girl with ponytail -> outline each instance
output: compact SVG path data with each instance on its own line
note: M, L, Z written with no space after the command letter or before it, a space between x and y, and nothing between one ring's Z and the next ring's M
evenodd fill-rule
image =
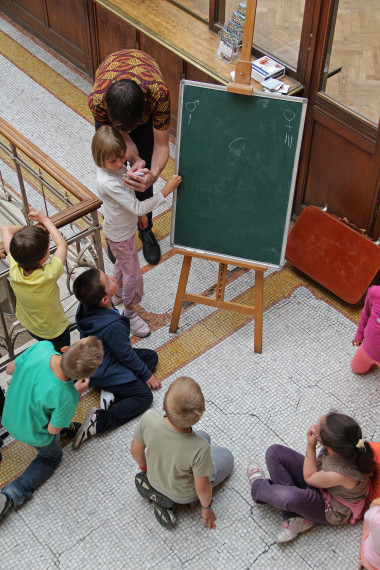
M251 484L251 493L253 500L259 503L267 503L282 510L283 520L282 529L276 539L278 543L284 543L294 539L299 534L308 530L316 523L339 524L349 522L353 524L362 519L369 504L371 489L370 478L376 474L376 467L371 447L363 438L360 426L354 419L347 415L331 412L319 420L317 424L309 427L307 434L307 446L305 456L291 449L281 445L271 445L266 452L266 462L270 478L266 479L256 463L250 462L248 466L248 477ZM323 447L317 456L316 449L318 442Z

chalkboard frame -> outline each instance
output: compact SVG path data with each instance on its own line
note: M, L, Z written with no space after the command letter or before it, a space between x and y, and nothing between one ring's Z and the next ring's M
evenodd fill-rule
M295 102L301 106L301 110L299 127L297 133L297 141L294 162L289 190L289 196L285 218L280 257L277 264L265 259L250 259L233 255L229 255L221 251L209 251L209 250L182 244L175 241L175 232L177 208L177 191L175 191L173 196L172 217L170 240L170 246L184 251L195 252L208 256L216 258L222 256L234 262L239 261L251 263L268 267L268 266L277 268L282 266L285 261L285 253L295 186L301 145L307 105L307 99L301 97L287 96L280 94L256 92L252 91L252 97L274 99L291 101ZM228 92L226 86L210 84L187 80L181 80L180 84L177 129L175 163L175 173L178 173L178 169L180 160L182 127L184 100L184 90L187 85L218 91ZM250 97L248 94L243 96Z

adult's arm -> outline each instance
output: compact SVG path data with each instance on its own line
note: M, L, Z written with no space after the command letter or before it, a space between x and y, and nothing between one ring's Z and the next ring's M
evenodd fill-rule
M13 374L16 369L15 361L11 361L6 367L6 373L9 375L13 375Z
M144 168L142 169L138 158L134 163L130 161L131 167L129 175L138 170L144 172L144 176L131 180L125 180L126 184L135 191L144 191L155 183L162 171L165 167L169 157L169 129L162 131L153 128L154 141L154 145L151 163L151 169Z

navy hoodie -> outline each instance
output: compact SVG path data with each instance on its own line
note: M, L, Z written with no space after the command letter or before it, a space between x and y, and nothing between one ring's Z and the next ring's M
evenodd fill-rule
M145 382L153 375L130 344L130 328L129 319L121 315L115 310L102 307L90 308L79 303L76 315L76 324L81 338L93 335L102 341L104 353L103 361L91 379L91 385L105 389L109 386L122 384L130 382L138 378Z

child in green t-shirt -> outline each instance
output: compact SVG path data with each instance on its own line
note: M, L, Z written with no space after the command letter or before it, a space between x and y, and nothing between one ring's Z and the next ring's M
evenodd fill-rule
M131 452L141 471L136 476L135 481L138 492L153 504L156 518L166 528L172 527L176 521L173 511L175 504L191 504L200 501L204 525L214 530L216 517L212 508L212 488L219 484L232 472L234 461L231 452L223 447L210 447L210 438L206 432L193 430L191 426L198 422L205 409L205 402L200 386L190 377L181 377L173 382L166 393L163 407L165 415L161 415L157 410L151 409L146 412L136 426L131 448Z
M79 400L79 395L87 390L89 383L88 377L96 371L103 358L102 343L95 337L91 336L80 340L66 349L62 356L55 349L50 341L42 341L30 347L7 366L6 371L13 376L6 395L2 419L2 424L14 438L35 447L38 454L21 476L0 491L0 521L11 508L20 506L26 499L32 496L34 489L55 471L62 458L60 435L61 430L70 424Z

